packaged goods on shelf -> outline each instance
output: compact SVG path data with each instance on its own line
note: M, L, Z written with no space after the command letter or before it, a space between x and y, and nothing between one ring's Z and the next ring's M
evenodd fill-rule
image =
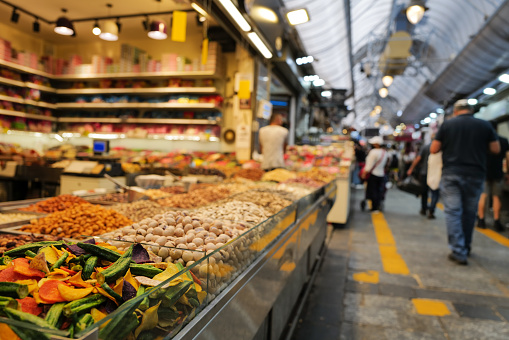
M20 210L27 211L42 213L51 213L68 209L73 207L77 205L85 204L88 202L83 199L79 197L71 195L60 195L55 197L49 198L43 201L38 202L25 208L21 208Z
M55 212L37 220L33 220L30 225L22 226L22 231L40 234L49 234L54 236L74 238L80 239L88 235L95 235L111 231L133 223L130 219L111 209L107 209L100 206L87 203L72 206L64 210Z

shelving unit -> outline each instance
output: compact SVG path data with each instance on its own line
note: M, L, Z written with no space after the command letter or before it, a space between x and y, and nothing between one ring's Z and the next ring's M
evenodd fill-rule
M57 118L55 117L38 115L17 111L8 110L0 109L0 115L4 115L8 116L19 117L23 118L40 120L56 122Z
M54 109L56 108L56 105L54 104L43 102L36 101L28 99L19 98L2 95L0 95L0 100L12 102L16 103L29 105L47 108Z
M196 79L201 78L218 78L218 75L213 71L170 71L168 72L147 72L115 73L89 74L72 74L52 76L49 77L50 79L72 81L87 80L114 79L150 79L173 78L192 78Z
M197 103L193 104L175 103L60 103L56 104L56 109L174 109L197 110L211 109L215 110L219 109L216 104L212 103Z
M29 88L47 92L56 93L57 90L51 87L46 86L33 83L29 82L25 82L24 85L25 86Z
M2 84L14 86L21 87L25 87L25 83L21 81L13 80L8 78L2 77L0 77L0 84Z
M146 118L92 118L70 117L61 117L57 118L58 122L67 123L128 123L151 124L183 124L198 125L217 125L219 122L205 119L168 119Z
M208 93L212 94L217 93L217 89L214 87L170 87L164 88L158 87L160 88L113 88L105 89L97 88L75 89L60 89L56 90L56 94L69 95L92 94L160 94L183 93Z

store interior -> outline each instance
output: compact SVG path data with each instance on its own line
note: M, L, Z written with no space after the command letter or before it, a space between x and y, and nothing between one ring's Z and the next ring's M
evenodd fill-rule
M292 339L306 338L302 321L327 254L330 241L354 226L370 237L363 227L371 223L359 210L360 195L354 145L366 145L371 137L378 136L399 155L429 143L443 122L451 118L455 101L467 98L475 117L498 124L498 134L509 139L509 1L500 0L363 0L357 1L317 0L124 0L69 2L58 0L0 0L0 285L0 340L7 333L10 339ZM280 166L264 166L269 146L261 144L261 129L272 128L272 117L280 117L286 134ZM509 222L509 185L504 183L502 217ZM365 254L352 245L348 251L362 259ZM399 177L407 176L400 161ZM344 339L364 338L349 334ZM401 208L388 204L388 211Z

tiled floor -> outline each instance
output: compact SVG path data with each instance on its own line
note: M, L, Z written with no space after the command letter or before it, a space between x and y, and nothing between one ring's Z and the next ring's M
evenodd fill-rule
M496 240L485 233L475 232L469 266L459 266L449 261L443 211L436 211L437 220L429 220L419 215L419 199L394 189L388 193L383 215L373 216L368 212L361 212L358 204L364 193L358 190L353 192L353 210L350 221L345 229L331 230L327 253L293 338L297 340L328 339L354 340L435 339L461 340L478 339L509 339L509 248L500 239ZM392 274L403 269L408 270L408 274Z

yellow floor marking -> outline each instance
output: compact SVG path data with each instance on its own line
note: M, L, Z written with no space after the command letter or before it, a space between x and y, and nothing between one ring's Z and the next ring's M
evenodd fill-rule
M425 299L420 299L416 298L411 300L413 304L416 309L417 313L421 315L440 316L450 315L451 314L446 304L442 302L437 300Z
M355 273L353 275L353 280L358 282L375 284L379 283L379 274L378 272L373 270L368 270L370 271Z
M399 253L398 253L395 241L391 231L382 213L372 213L371 215L380 252L383 266L385 272L392 274L408 275L410 272L405 262Z
M490 229L484 229L476 228L476 230L487 237L504 246L509 247L509 239L494 231Z
M444 205L440 202L438 202L436 206L441 210L444 211Z

